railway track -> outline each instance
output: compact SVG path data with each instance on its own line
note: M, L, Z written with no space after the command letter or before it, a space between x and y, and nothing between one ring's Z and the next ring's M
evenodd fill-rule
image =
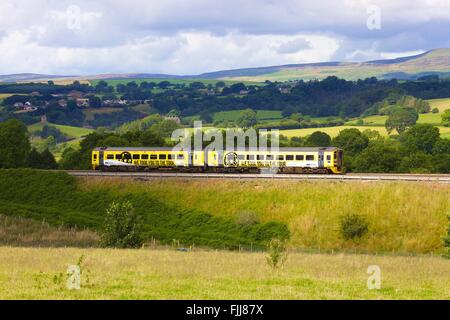
M230 174L208 173L185 173L163 172L110 172L88 171L67 171L70 175L80 177L114 177L118 178L151 179L173 178L186 179L223 179L258 180L262 179L283 180L320 180L343 181L405 181L446 183L450 183L450 175L414 174L357 174L335 175L289 174Z

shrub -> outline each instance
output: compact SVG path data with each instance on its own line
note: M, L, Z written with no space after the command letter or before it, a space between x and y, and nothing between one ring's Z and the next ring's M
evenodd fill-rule
M130 248L135 248L141 246L143 242L141 234L141 224L140 217L135 214L131 203L127 201L122 203L113 202L106 211L106 215L101 238L102 244L107 247Z
M272 269L273 270L277 269L278 267L283 265L286 262L287 258L286 246L286 242L275 238L269 242L268 247L268 255L266 258L267 262Z
M259 223L259 217L255 212L251 211L241 211L238 215L237 221L235 222L239 225L244 226L250 226Z
M340 230L341 234L345 240L351 240L360 238L364 236L368 231L368 223L366 219L362 216L354 214L343 216L340 222Z

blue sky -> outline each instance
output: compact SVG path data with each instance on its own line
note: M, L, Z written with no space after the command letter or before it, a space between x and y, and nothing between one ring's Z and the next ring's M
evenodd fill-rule
M103 1L57 0L0 0L0 74L29 72L53 74L85 74L135 72L181 74L192 74L227 69L296 63L303 63L327 61L360 61L416 54L434 48L450 47L450 0L426 0L410 2L405 0L385 1L324 0L320 1L288 0L230 0L226 1L186 0L107 0Z

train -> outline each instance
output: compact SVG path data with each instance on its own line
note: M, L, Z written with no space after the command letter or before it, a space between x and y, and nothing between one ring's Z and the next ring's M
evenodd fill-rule
M92 152L92 170L109 171L168 171L218 173L259 173L265 170L271 170L277 173L306 174L343 174L343 150L336 147L321 147L301 148L281 147L276 150L245 149L239 150L225 150L219 151L206 149L199 151L178 151L172 148L160 147L151 148L141 147L126 147L122 148L115 147L95 148Z

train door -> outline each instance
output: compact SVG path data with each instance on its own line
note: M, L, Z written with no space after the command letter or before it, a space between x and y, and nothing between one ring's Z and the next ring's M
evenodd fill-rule
M324 166L324 152L323 150L319 150L318 155L318 166L319 168L323 168Z
M105 151L101 150L99 152L99 165L102 167L104 164L104 152Z

